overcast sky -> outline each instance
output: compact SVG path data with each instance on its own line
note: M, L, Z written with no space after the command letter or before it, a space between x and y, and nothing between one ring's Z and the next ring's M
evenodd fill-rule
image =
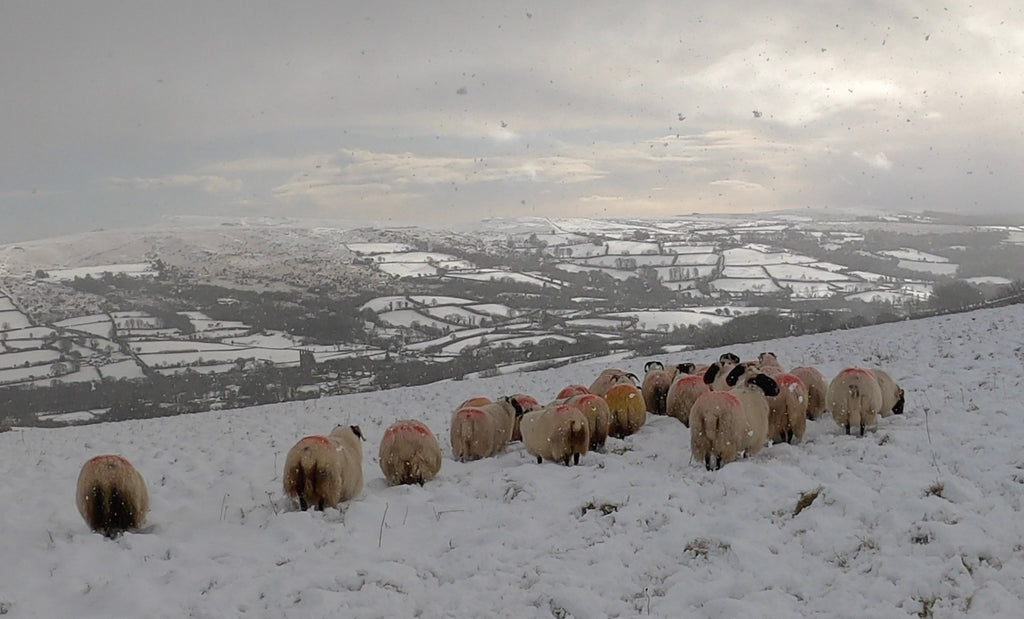
M95 229L147 224L175 214L283 216L382 222L460 222L494 215L643 216L821 207L1020 213L1024 184L1024 5L1017 0L973 2L898 1L632 2L191 2L3 0L0 17L0 243Z

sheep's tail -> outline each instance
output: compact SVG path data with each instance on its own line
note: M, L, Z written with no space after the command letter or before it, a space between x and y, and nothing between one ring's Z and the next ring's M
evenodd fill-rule
M134 527L135 519L135 511L131 508L131 504L115 484L106 486L97 482L90 490L88 494L89 514L89 522L91 527L109 538L114 538L121 533Z
M316 457L306 446L301 457L295 468L295 486L299 500L301 509L306 510L309 506L308 499L320 496L320 488L326 475ZM323 509L321 500L317 508Z

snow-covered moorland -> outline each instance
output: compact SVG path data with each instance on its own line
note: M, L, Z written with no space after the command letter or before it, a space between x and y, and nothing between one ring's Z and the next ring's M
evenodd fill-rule
M1024 404L1024 305L734 347L743 359L771 349L785 365L816 364L829 378L846 365L883 365L906 388L907 415L885 418L864 438L844 435L828 416L810 424L803 445L776 445L712 474L690 459L688 430L672 418L654 417L633 437L609 440L605 453L588 453L577 467L535 463L517 443L500 457L464 464L451 461L447 422L454 405L471 396L526 392L545 402L570 382L587 384L610 364L639 374L646 359L607 359L555 369L189 416L55 429L18 429L0 435L0 522L0 614L16 617L630 617L640 615L671 617L1011 617L1024 608ZM365 435L363 493L340 510L297 512L281 494L281 471L286 451L302 435L328 432L335 423L359 423ZM150 485L151 511L145 530L110 541L88 531L74 505L77 471L90 455L118 452L133 462ZM428 422L447 453L439 478L423 487L386 487L377 462L377 447L386 426L408 416ZM710 360L723 351L715 349L664 361Z

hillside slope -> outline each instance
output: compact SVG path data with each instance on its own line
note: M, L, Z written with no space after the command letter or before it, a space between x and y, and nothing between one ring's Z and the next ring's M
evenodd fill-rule
M623 440L610 439L605 453L586 454L578 468L536 463L516 444L498 458L462 464L449 460L448 421L453 406L471 396L526 392L545 402L567 383L586 383L611 364L639 374L646 359L607 359L541 372L460 381L215 413L51 430L17 429L0 435L0 522L0 613L13 617L410 617L612 616L789 617L1016 616L1024 601L1024 454L1024 420L1020 395L1024 380L1024 305L734 347L743 359L771 349L785 365L815 364L830 377L847 365L883 365L907 389L907 415L886 418L865 438L845 436L829 417L810 423L804 444L774 446L712 474L690 459L688 430L672 418L652 418L638 434ZM282 496L280 476L285 452L302 435L328 432L335 423L358 423L366 434L363 494L340 511L297 513ZM102 452L118 452L134 462L149 484L152 510L145 531L110 541L88 532L74 505L75 480L85 459ZM424 487L387 488L377 463L378 442L390 422L409 417L427 421L447 454L439 478ZM710 360L723 351L711 350L665 361ZM795 514L801 494L821 489L814 501Z

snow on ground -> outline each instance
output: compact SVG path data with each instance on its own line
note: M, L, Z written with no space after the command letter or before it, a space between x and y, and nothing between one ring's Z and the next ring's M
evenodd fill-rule
M772 349L785 365L815 364L829 377L848 365L882 365L907 389L907 414L885 418L865 437L847 436L826 416L810 425L803 444L773 446L711 474L690 459L688 430L674 419L653 416L638 433L583 457L579 466L538 465L515 443L499 457L464 464L449 460L448 420L454 406L470 396L525 392L547 401L568 383L588 383L606 366L639 373L646 358L598 359L534 373L518 373L189 416L51 429L19 428L0 434L0 522L0 610L9 617L636 617L1015 617L1024 603L1024 413L1019 395L1024 384L1024 305L731 347L744 359ZM303 435L328 432L337 423L358 423L364 431L364 492L339 510L299 513L281 494L284 453ZM88 531L73 505L76 477L86 458L111 451L133 460L151 489L151 511L144 530L111 541ZM386 487L376 453L385 428L397 419L421 418L435 431L446 455L439 478L421 487ZM726 349L683 353L664 361L711 360Z

